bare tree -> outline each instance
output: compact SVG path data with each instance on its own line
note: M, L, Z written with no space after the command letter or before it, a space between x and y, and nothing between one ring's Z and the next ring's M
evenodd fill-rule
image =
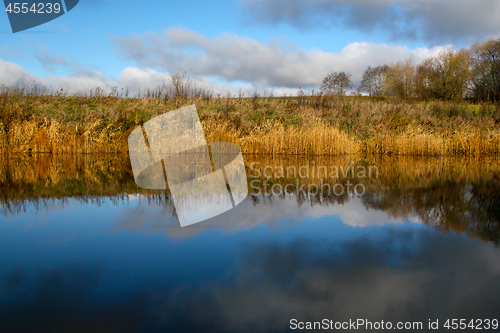
M387 72L386 82L386 86L385 90L388 94L405 98L415 95L415 66L412 59L408 59L404 62L399 62L390 66Z
M332 94L341 96L345 95L346 90L352 88L351 73L341 72L333 72L329 74L324 78L322 82L321 89L323 91L327 94Z
M500 101L500 39L494 40L492 39L480 44L476 44L471 48L472 58L472 91L474 96L477 100L490 101Z
M369 93L370 96L382 96L386 82L386 75L389 68L388 64L383 66L379 66L372 68L370 65L364 72L360 87L361 90Z

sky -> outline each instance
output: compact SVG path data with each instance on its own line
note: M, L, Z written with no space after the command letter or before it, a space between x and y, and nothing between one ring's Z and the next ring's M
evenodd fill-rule
M353 83L357 86L366 67L395 63L410 58L417 62L437 54L447 47L462 48L487 39L500 37L500 1L496 0L228 0L221 1L81 0L73 10L50 22L22 32L12 33L6 12L0 15L0 85L24 84L34 82L73 92L84 92L96 87L107 89L112 87L129 88L131 93L161 85L164 81L168 82L172 74L184 73L196 83L216 92L237 94L240 90L249 96L255 91L282 94L296 94L299 88L307 90L318 89L323 78L330 72L345 71L352 74Z

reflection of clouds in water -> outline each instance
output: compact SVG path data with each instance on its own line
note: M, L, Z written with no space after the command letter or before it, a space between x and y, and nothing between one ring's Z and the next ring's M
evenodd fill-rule
M18 298L9 301L0 299L0 332L68 332L72 331L89 332L136 332L148 321L148 312L149 300L146 295L125 295L125 299L120 302L111 303L103 302L103 298L96 293L103 278L103 268L97 265L80 265L76 266L64 266L46 271L40 271L28 280L24 271L16 269L7 276L7 281L10 286L9 291L17 294ZM12 276L16 276L15 283L11 283Z
M173 206L166 210L155 204L148 205L142 201L139 205L132 205L124 209L118 219L115 228L117 230L133 229L148 234L164 233L173 238L179 238L190 237L212 228L218 228L230 233L251 229L263 225L268 225L271 230L284 223L290 227L306 219L317 219L329 216L338 216L344 224L354 227L368 227L402 223L402 221L387 216L386 212L368 208L362 203L361 199L356 197L345 200L343 204L331 204L319 205L303 204L299 206L295 195L281 197L267 197L263 196L248 198L233 209L221 215L192 226L181 228L173 213ZM196 211L196 202L192 201L192 209ZM418 219L408 219L416 222Z
M466 241L457 237L444 238L427 231L417 235L410 232L395 231L392 235L379 240L359 239L342 243L338 247L331 243L305 240L282 246L273 243L250 246L241 269L242 275L235 287L212 289L213 297L219 302L221 321L233 323L234 328L258 322L264 328L281 328L291 317L303 320L319 320L332 317L336 319L365 318L372 320L426 320L430 318L444 318L449 314L475 314L473 318L496 317L500 314L499 282L500 262L498 255L494 255L490 247L484 247L481 243ZM390 248L400 248L396 252Z
M335 211L335 215L338 215L344 224L354 227L361 227L380 226L388 224L398 224L404 221L390 217L383 211L366 207L359 198L345 203L342 208ZM409 218L408 221L415 222L419 222L417 218ZM336 206L337 209L340 206Z
M127 196L127 200L129 201L133 201L140 200L141 196L140 194L128 194Z
M164 232L165 226L178 223L173 205L174 204L159 204L153 201L149 201L145 198L141 196L137 196L129 205L121 209L118 220L119 222L113 229L118 231L125 230L133 230L150 235Z
M401 230L389 228L382 236L372 237L365 235L353 240L314 240L300 239L284 244L273 241L245 243L235 253L239 258L237 267L229 266L227 270L236 272L230 280L205 281L201 286L192 286L182 280L176 284L166 282L152 287L148 282L148 271L143 271L144 282L138 285L128 281L126 273L117 277L116 283L124 288L119 299L107 299L105 303L97 292L107 272L101 266L83 265L78 268L68 266L40 272L35 276L36 282L27 286L25 273L18 269L1 278L0 285L9 286L9 290L24 289L20 300L8 304L0 302L0 328L4 331L41 331L62 332L77 328L88 331L109 331L113 329L121 332L144 331L262 332L287 330L291 318L314 321L330 318L336 320L363 318L374 321L424 321L429 319L462 318L498 318L500 314L500 258L492 246L456 235L444 237L428 229Z

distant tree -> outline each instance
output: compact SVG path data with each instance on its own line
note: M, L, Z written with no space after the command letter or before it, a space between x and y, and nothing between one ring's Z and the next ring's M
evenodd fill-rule
M478 100L496 102L500 101L500 39L495 40L491 39L483 43L472 46L471 51L471 57L472 67L471 71L472 83L472 95Z
M444 100L461 99L466 96L470 80L470 56L468 50L455 51L451 47L436 56L429 58L416 67L416 92L419 97L427 99L439 99Z
M385 93L391 95L398 96L402 98L406 98L415 95L415 65L411 59L408 59L404 62L399 62L393 65L391 65L387 71L386 78L386 82Z
M374 84L373 80L374 76L374 69L370 65L364 72L360 85L360 90L364 91L369 93L369 96L373 96L374 88Z
M388 64L383 66L379 66L372 68L370 65L364 72L360 87L361 90L369 93L370 96L379 96L383 94L386 81L386 75L389 68Z
M329 74L324 78L322 82L321 89L323 91L327 94L332 94L341 96L345 95L347 89L352 88L351 73L341 72L333 72Z

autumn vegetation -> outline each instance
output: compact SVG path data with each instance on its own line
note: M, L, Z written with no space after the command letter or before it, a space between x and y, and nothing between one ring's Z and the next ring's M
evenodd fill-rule
M499 209L500 205L500 163L497 157L432 157L340 156L322 156L253 155L245 157L250 194L256 187L267 188L267 197L249 195L255 206L271 204L276 200L285 199L283 192L273 193L272 188L293 184L287 191L294 194L298 205L311 205L332 206L346 203L352 198L346 192L338 195L330 191L317 191L325 184L362 184L366 191L362 198L364 205L368 208L385 212L388 216L400 220L418 219L445 232L454 231L500 245ZM106 204L120 205L128 200L140 197L142 205L163 205L166 211L173 211L173 202L169 192L139 188L135 182L127 154L76 154L59 156L52 154L18 154L7 158L0 154L0 214L5 216L14 215L28 211L36 211L90 203L97 205ZM305 178L290 178L286 173L264 172L264 167L270 167L275 171L277 167L298 169L306 165L316 168L335 166L342 169L376 166L379 171L371 177L353 177L351 173L346 176L340 171L337 178L327 177L320 172L309 172ZM255 170L260 170L259 177L255 178ZM249 184L257 179L257 183Z
M371 96L396 96L400 98L417 98L425 100L460 101L464 99L473 102L487 102L496 103L500 102L500 39L473 45L470 49L464 49L457 51L451 48L446 49L438 55L427 59L421 63L415 64L411 59L391 65L378 66L374 68L370 67L365 71L359 90L367 92Z
M98 88L85 93L71 95L60 89L54 90L34 84L28 86L0 87L0 149L3 154L30 153L47 153L58 154L127 152L127 137L133 129L152 118L174 109L191 104L196 104L208 142L224 141L237 143L248 154L295 155L345 155L349 154L434 156L461 155L469 156L498 155L500 150L500 40L491 40L459 52L449 48L437 56L416 64L410 60L390 65L369 67L365 72L358 91L365 94L349 93L352 86L350 73L329 73L319 90L306 93L302 89L293 97L279 97L256 93L252 96L217 95L195 84L184 75L177 74L157 89L141 91L138 96L130 97L127 91L115 89L107 92Z

